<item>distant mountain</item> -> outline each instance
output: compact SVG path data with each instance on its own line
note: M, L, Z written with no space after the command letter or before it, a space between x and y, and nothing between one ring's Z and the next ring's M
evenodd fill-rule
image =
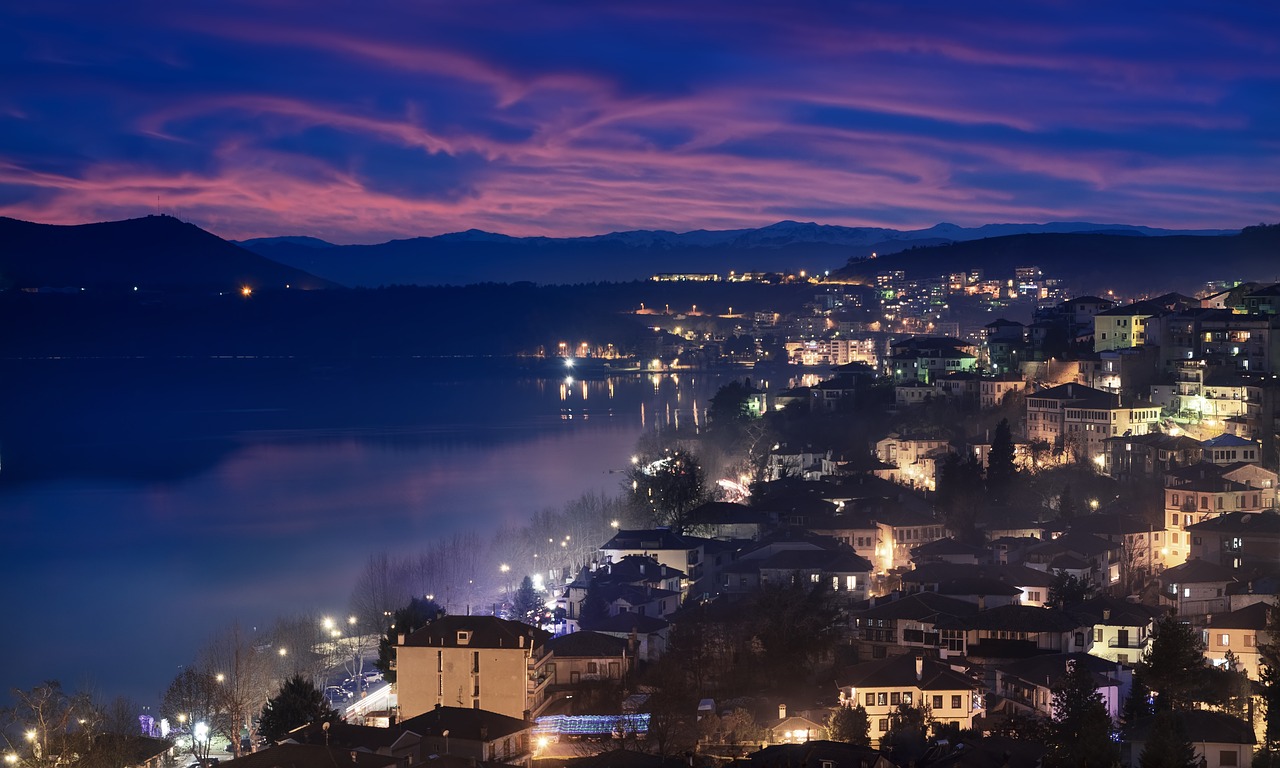
M328 281L230 243L198 227L169 216L150 216L138 219L73 226L47 225L0 217L0 288L58 289L157 290L233 291L247 285L256 289L291 286L298 288L338 287Z
M851 227L784 221L761 228L716 231L698 230L682 233L660 230L637 230L574 238L516 237L476 230L369 245L336 246L313 238L265 238L246 241L241 245L264 256L351 286L469 284L488 281L527 281L544 284L643 279L660 272L701 272L811 270L837 269L851 258L894 253L915 247L939 245L1023 233L1122 233L1129 237L1233 235L1234 230L1173 231L1136 226L1070 222L1039 224L993 224L969 229L945 223L927 229L906 231L872 227Z
M1012 276L1015 266L1037 266L1050 275L1066 279L1075 289L1096 292L1112 289L1129 293L1139 292L1192 291L1210 280L1255 280L1271 282L1280 280L1280 225L1249 227L1236 234L1209 236L1174 235L1146 237L1127 228L1113 233L1045 233L1009 235L944 245L920 247L871 259L856 258L835 275L871 280L880 272L902 269L911 279L978 268L995 277Z

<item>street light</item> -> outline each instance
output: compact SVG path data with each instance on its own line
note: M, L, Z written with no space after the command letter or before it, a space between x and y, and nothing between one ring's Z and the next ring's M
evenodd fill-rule
M225 681L225 673L217 673L215 677L216 682L221 683Z
M442 734L445 740L445 754L448 755L449 753L448 739L450 731L447 729L445 729Z

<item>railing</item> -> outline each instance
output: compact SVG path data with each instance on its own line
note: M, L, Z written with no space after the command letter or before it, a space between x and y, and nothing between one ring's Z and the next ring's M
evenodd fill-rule
M1107 647L1111 648L1134 649L1140 649L1147 646L1148 638L1142 638L1141 640L1130 638L1126 639L1122 642L1119 638L1110 638L1107 643Z

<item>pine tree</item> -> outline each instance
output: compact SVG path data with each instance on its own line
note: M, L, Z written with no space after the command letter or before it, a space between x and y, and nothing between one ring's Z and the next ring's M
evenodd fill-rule
M1017 468L1014 462L1014 446L1008 419L1001 419L996 428L989 453L986 474L986 486L993 502L1000 504L1007 503L1018 474Z
M1059 497L1058 506L1058 517L1062 520L1070 520L1076 516L1078 510L1073 496L1069 484L1064 484L1063 489Z
M1266 712L1266 719L1263 750L1269 759L1274 758L1275 763L1280 764L1280 606L1273 605L1268 609L1266 628L1258 636L1257 643L1260 659L1260 681L1262 686Z
M277 741L293 729L313 722L332 719L335 714L321 691L309 680L299 675L295 675L284 682L279 692L264 704L260 720L260 734L270 741Z
M1145 684L1155 693L1155 712L1186 709L1190 706L1193 692L1201 680L1205 663L1200 642L1193 629L1188 625L1182 624L1173 614L1167 614L1156 621L1148 649L1139 665L1139 671Z
M422 598L412 598L408 605L395 611L391 625L385 635L379 641L378 658L374 665L384 676L387 682L396 683L396 671L393 664L394 650L400 634L409 634L426 625L444 613L444 609L433 600Z
M518 620L533 626L539 626L541 619L541 615L544 609L543 599L534 587L531 577L526 575L522 580L513 600L513 609Z
M604 597L600 588L593 579L587 589L579 610L578 624L583 630L589 630L598 625L609 618L609 606Z
M1053 722L1050 729L1045 765L1057 768L1105 768L1116 761L1116 749L1110 737L1111 721L1105 705L1097 689L1093 674L1081 658L1068 662L1067 671L1053 687Z
M881 748L890 751L892 761L902 766L915 762L924 755L927 748L927 736L932 719L929 711L925 706L915 707L905 704L890 712L888 729L880 739Z
M1199 768L1200 761L1191 742L1187 737L1176 712L1161 712L1155 716L1139 759L1139 768Z

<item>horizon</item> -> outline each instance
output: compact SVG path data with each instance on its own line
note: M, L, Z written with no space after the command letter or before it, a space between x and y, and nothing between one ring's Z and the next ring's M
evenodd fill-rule
M334 243L367 243L476 229L516 236L572 237L622 231L756 228L787 219L913 230L948 221L967 227L998 221L1093 221L1121 216L1156 228L1239 228L1278 217L1270 180L1280 174L1280 160L1270 139L1280 83L1280 63L1265 31L1280 25L1278 9L1174 7L1154 18L1138 9L1025 8L1013 19L996 6L861 4L856 13L811 3L780 9L719 5L573 9L497 2L464 11L440 7L307 10L232 2L208 8L144 2L126 9L71 2L0 10L11 45L0 51L0 66L16 74L0 101L0 214L60 224L166 212L233 240L306 234Z

